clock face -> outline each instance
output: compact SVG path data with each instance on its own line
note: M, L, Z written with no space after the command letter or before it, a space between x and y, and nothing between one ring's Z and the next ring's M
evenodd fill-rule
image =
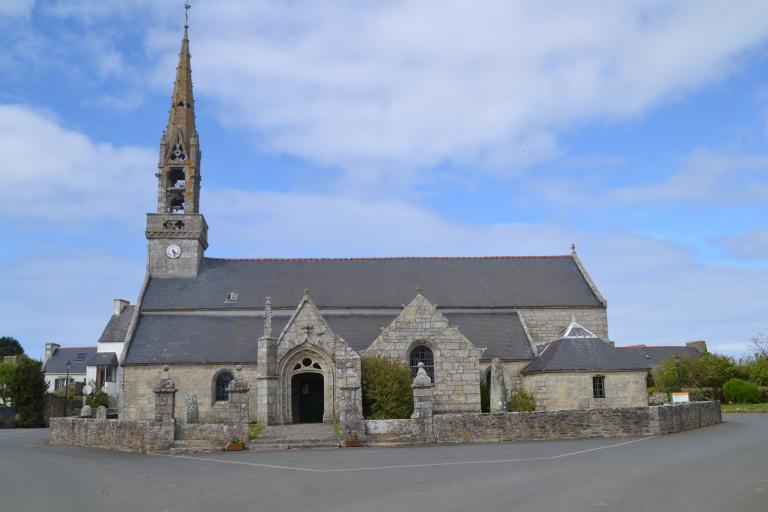
M181 254L181 248L179 245L175 244L170 244L166 249L166 254L168 258L174 259L178 258Z

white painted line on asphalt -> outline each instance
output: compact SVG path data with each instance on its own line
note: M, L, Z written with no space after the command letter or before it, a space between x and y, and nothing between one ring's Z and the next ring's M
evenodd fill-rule
M158 455L160 456L191 460L203 461L250 466L268 469L275 469L319 473L332 473L358 471L366 471L400 469L435 467L465 465L476 465L529 462L555 460L573 456L627 445L655 438L656 435L615 444L608 445L550 456L542 457L486 460L427 463L403 465L379 466L327 469L316 469L300 467L263 464L241 461L216 459L178 455Z

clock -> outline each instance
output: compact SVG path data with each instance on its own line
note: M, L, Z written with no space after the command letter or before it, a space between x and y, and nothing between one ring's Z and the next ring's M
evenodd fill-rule
M170 244L166 249L166 254L168 258L175 259L180 257L182 251L180 246L176 244Z

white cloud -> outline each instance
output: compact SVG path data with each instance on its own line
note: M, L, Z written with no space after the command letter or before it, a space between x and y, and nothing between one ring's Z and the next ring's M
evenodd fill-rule
M717 241L719 246L725 249L730 257L745 260L768 261L768 227L759 228L735 235L722 237Z
M765 40L768 31L768 4L760 1L743 3L735 10L731 1L695 2L562 2L551 3L492 0L471 3L436 1L404 2L256 2L238 1L197 4L192 13L192 46L197 89L224 107L223 118L254 130L265 147L349 170L402 175L407 180L421 169L449 161L510 173L557 151L556 132L565 126L594 119L619 119L638 115L686 90L731 74L744 51ZM179 36L164 29L152 31L148 45L167 56L159 62L156 81L166 88Z
M690 202L699 205L712 205L725 206L754 201L765 202L768 198L768 156L756 154L750 155L719 153L706 150L697 150L687 157L682 169L658 182L645 185L637 184L613 190L606 196L613 204L627 202Z
M4 18L29 18L35 6L35 0L3 0L0 4L0 21Z
M45 114L22 106L0 104L0 175L3 185L3 199L0 203L0 217L9 222L42 226L66 226L78 229L86 223L93 224L122 222L151 207L153 198L151 193L157 162L156 152L138 147L116 147L110 144L96 142L82 134L62 127L56 120Z

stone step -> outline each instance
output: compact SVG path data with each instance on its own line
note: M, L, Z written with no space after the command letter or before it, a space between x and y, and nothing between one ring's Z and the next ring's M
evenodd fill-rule
M266 427L258 438L249 443L249 448L256 450L279 450L301 448L322 448L339 447L339 442L336 436L334 424L324 423L312 424L278 425Z

